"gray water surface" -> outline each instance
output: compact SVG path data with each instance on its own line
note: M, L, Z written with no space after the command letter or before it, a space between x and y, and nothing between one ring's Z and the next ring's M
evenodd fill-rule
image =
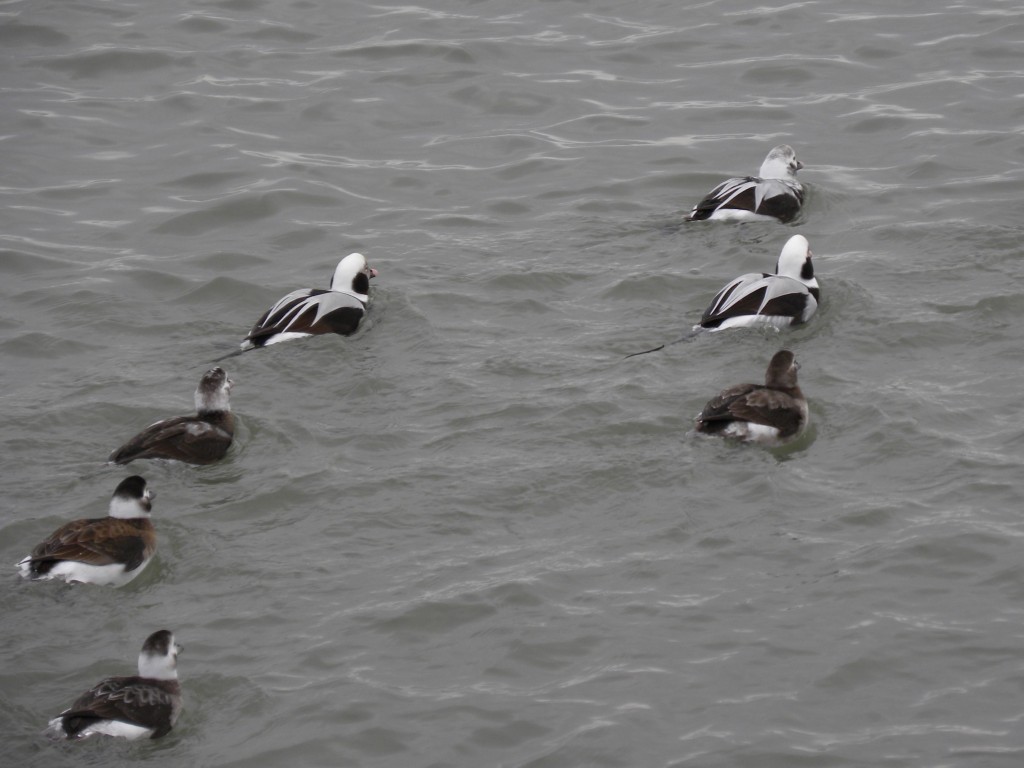
M904 2L453 2L426 6L319 0L12 2L0 5L0 250L1 561L11 566L0 596L0 713L9 764L23 766L689 766L710 767L1019 766L1024 761L1021 363L1024 4ZM190 410L197 380L279 296L298 287L326 287L338 258L358 249L378 270L369 320L354 338L318 337L226 359L240 429L226 462L201 468L158 462L109 467L107 453L151 421ZM63 521L103 514L115 485L135 472L153 487L160 551L146 572L121 590L20 581L12 565ZM130 673L144 637L163 626L177 633L186 709L173 733L158 742L52 744L40 735L47 721L102 676ZM715 333L634 359L624 356L681 336L720 286L741 272L770 270L786 238L808 236L824 298L816 319L796 331ZM760 377L779 347L796 351L814 424L795 447L764 451L692 437L692 417L719 388ZM683 225L681 214L724 176L753 173L777 143L796 147L810 201L794 224Z

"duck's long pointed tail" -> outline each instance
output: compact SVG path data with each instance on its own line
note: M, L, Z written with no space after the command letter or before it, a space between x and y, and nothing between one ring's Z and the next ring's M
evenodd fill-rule
M704 331L703 327L696 330L693 330L687 334L681 337L651 349L646 350L626 355L624 359L627 359L632 357L650 353L664 349L669 346L686 341L691 340L702 333Z
M240 355L252 348L253 347L245 348L235 349L232 351L208 362L212 363L217 363L229 358L235 357Z

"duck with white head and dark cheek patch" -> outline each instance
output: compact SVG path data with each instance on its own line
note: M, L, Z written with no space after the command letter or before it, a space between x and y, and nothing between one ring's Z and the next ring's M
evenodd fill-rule
M158 738L167 734L175 725L182 707L182 695L176 667L177 656L182 650L169 630L160 630L147 637L138 659L138 675L107 678L77 698L71 706L49 722L46 734L55 739L78 740L95 735L104 735L129 739Z
M777 220L787 224L797 216L804 202L804 189L796 178L796 172L804 167L789 145L779 145L770 151L761 166L758 176L736 177L725 180L704 197L692 210L686 218L690 221L714 220L737 221Z
M696 431L701 434L732 438L740 441L775 446L794 440L806 430L809 422L809 411L807 402L797 382L798 365L792 352L788 350L781 350L774 355L766 371L764 384L739 384L722 391L707 403L696 419Z
M803 235L795 235L787 241L777 261L775 273L748 273L736 278L720 290L702 315L700 323L694 326L694 331L706 330L715 331L731 328L769 325L779 329L807 322L816 312L820 298L820 288L813 269L812 256L808 240Z
M346 336L355 333L365 314L369 301L370 280L378 275L377 270L371 268L362 254L352 253L341 260L335 270L329 290L317 289L301 289L284 296L258 320L241 344L242 351L315 335L332 333Z
M781 329L806 323L817 311L821 291L814 273L809 243L805 237L797 235L789 239L781 253L774 273L748 273L736 278L720 290L703 313L700 322L694 326L689 334L667 344L626 356L633 357L662 349L667 346L692 339L706 332L713 332L733 328L766 326Z
M75 520L60 527L31 551L18 565L22 576L31 579L62 579L70 583L89 583L102 585L123 586L139 575L150 561L156 551L156 535L150 516L154 494L141 476L131 476L117 486L110 503L108 517Z
M213 463L223 458L232 442L234 429L234 417L230 409L229 394L233 383L222 368L216 367L204 374L195 392L196 414L165 419L152 424L112 453L108 460L117 464L125 464L137 459L169 459L200 465Z

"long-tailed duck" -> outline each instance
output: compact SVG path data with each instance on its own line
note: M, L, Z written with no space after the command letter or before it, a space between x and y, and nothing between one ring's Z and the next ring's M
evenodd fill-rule
M156 550L155 530L150 518L151 502L155 495L141 476L133 476L121 481L111 499L108 517L72 521L57 529L18 563L21 575L31 579L63 579L70 583L80 582L104 585L121 586L131 581L146 567Z
M694 326L694 330L706 329L714 331L737 327L767 325L782 328L807 322L816 311L820 297L819 285L814 275L811 252L808 241L803 235L795 235L789 239L781 251L774 274L764 273L748 273L736 278L719 291L702 315L700 323Z
M351 335L356 331L365 313L369 298L369 280L378 275L377 270L370 267L362 254L352 253L341 260L335 270L329 290L315 289L301 289L284 296L257 321L241 345L242 351L294 339L329 333Z
M156 738L166 735L176 723L182 707L182 696L176 668L176 659L182 648L176 644L173 634L168 630L160 630L149 636L145 642L138 658L138 676L108 677L80 696L71 706L49 722L47 733L57 739L76 740L99 734L121 737L131 740L149 737Z
M777 445L793 440L805 430L809 421L808 405L797 383L797 371L799 367L792 352L788 350L781 350L774 355L766 371L764 384L740 384L724 390L706 404L696 419L696 432L704 434L722 436L748 442Z
M776 219L784 223L791 221L798 213L804 201L804 189L796 179L796 172L804 166L796 157L794 150L789 145L779 145L770 150L761 167L758 176L728 178L716 187L696 205L687 217L689 221L710 220L730 220L747 221Z
M108 460L117 464L126 464L136 459L147 458L173 459L193 464L210 464L224 457L233 439L234 417L230 409L229 393L233 383L221 367L215 367L204 374L195 392L196 414L165 419L152 424L112 453Z

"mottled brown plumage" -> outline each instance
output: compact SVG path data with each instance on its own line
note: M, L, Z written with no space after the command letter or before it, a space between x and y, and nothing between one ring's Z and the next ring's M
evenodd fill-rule
M197 415L175 417L155 422L112 453L108 460L117 464L125 464L137 459L163 458L177 460L192 464L210 464L224 457L233 440L234 417L230 410L228 395L233 383L219 366L207 372L203 377L195 393Z
M57 561L72 560L93 565L106 565L122 562L127 571L134 570L156 550L155 528L148 518L125 520L107 517L103 518L75 520L62 526L32 550L31 561L34 569L45 574Z
M768 367L763 385L750 383L737 385L724 390L709 401L696 419L696 429L699 433L731 437L752 442L781 443L792 439L803 432L808 423L809 413L806 401L797 383L797 371L799 367L792 352L783 349L773 357Z
M132 476L122 481L114 492L107 517L75 520L64 524L33 548L30 554L18 563L22 575L31 579L47 579L60 578L67 581L122 586L138 575L154 554L157 546L155 529L149 517L153 495L142 477Z
M110 461L119 464L125 464L137 459L148 459L157 458L177 460L193 464L210 464L223 458L233 441L234 415L228 412L209 415L183 416L160 421L148 427L111 454Z
M80 696L61 717L63 726L68 738L75 738L90 726L102 720L113 720L144 726L154 724L150 738L159 738L169 732L173 725L172 717L176 720L175 702L180 700L181 687L178 681L149 680L138 676L108 678Z
M158 738L168 733L176 723L182 707L181 687L177 679L176 658L181 649L174 641L174 635L168 630L160 630L148 637L138 658L139 675L107 678L78 697L71 706L50 721L48 731L53 737L70 740L80 739L96 734L125 737L129 739Z

